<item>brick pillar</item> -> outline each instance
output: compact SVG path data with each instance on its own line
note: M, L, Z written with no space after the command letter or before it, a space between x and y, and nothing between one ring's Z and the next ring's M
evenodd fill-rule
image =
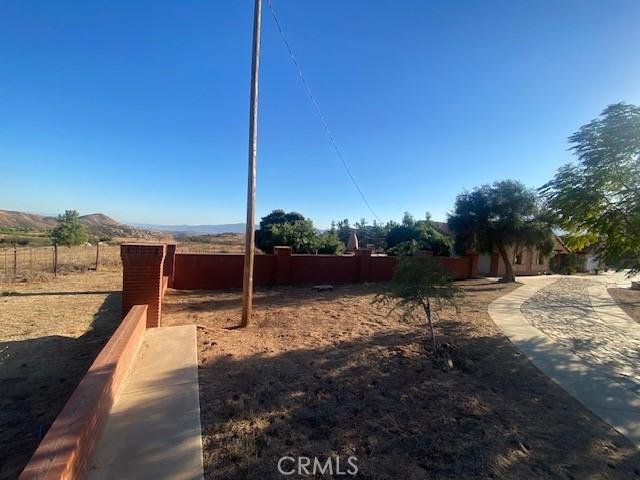
M122 315L123 319L133 305L147 305L147 328L157 327L161 325L161 312L163 264L167 246L155 244L122 244L121 249L121 255L123 267L123 284Z
M163 268L163 275L168 277L168 285L170 288L173 287L175 263L176 244L166 244L166 254L164 259Z
M362 283L368 281L370 268L371 258L372 251L367 249L358 249L356 252L356 257L358 261L359 265L359 273L357 281Z
M288 246L276 246L274 249L274 253L276 257L276 275L275 284L279 286L285 285L289 285L290 281L291 263L292 248Z
M478 275L478 255L476 254L472 254L470 255L469 256L469 270L468 274L470 277L474 277Z

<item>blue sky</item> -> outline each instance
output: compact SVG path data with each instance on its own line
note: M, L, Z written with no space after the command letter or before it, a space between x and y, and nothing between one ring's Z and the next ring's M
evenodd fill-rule
M342 0L308 1L272 0L289 40L344 155L373 208L382 219L400 219L406 209L421 218L427 210L437 219L444 219L460 190L498 179L515 178L533 187L543 184L559 166L572 158L565 138L611 103L622 101L640 104L640 2L634 1L369 1ZM75 208L82 213L103 212L125 222L172 223L226 223L243 221L245 209L252 1L25 1L0 3L0 208L49 213ZM277 33L265 0L261 62L257 212L259 217L278 207L302 212L323 228L333 219L373 219L332 150Z

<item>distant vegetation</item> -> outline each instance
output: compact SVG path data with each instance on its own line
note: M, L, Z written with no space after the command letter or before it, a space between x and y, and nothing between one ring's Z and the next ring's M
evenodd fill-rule
M54 229L49 232L49 236L54 245L72 246L86 243L88 239L88 235L85 227L80 223L78 211L72 210L67 210L66 212L58 217L58 223Z
M13 211L0 210L0 244L23 246L42 246L51 245L51 232L58 227L59 222L57 217L39 215ZM100 241L116 241L130 239L155 239L159 240L167 238L166 234L138 229L124 225L103 214L91 214L89 215L77 216L77 223L85 230L87 237L85 241L95 242Z
M272 253L274 246L291 246L295 253L339 254L345 251L348 240L353 232L357 235L360 247L371 247L375 250L392 255L410 255L419 250L428 250L439 256L449 256L453 241L450 237L440 230L427 213L425 220L417 220L406 211L401 223L390 221L383 225L376 222L368 226L364 218L352 226L347 218L333 223L328 231L320 232L316 230L311 220L296 211L287 213L283 210L275 210L261 219L256 235L256 246L266 253Z

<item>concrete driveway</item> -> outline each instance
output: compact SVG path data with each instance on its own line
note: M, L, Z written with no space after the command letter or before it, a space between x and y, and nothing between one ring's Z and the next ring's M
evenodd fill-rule
M631 281L622 273L606 273L596 276L556 276L518 277L523 286L493 302L489 307L491 317L507 336L535 365L596 414L640 447L640 326L621 310L606 290L614 286L628 287Z

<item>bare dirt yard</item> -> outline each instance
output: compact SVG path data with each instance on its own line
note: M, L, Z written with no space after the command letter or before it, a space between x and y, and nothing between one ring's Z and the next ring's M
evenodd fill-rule
M617 303L621 309L635 321L640 323L640 291L627 288L612 288L607 291Z
M60 276L51 281L29 284L0 285L0 479L15 479L28 461L38 444L92 362L120 322L122 273L90 272L83 274Z
M432 366L423 323L406 324L371 303L380 285L351 285L320 293L308 288L282 288L260 289L256 292L254 322L248 329L235 329L240 317L240 292L169 292L164 301L164 321L173 324L198 324L200 388L206 478L217 479L284 478L277 473L277 460L284 455L326 458L357 456L358 479L492 478L530 478L607 479L640 477L640 452L623 437L595 417L518 353L488 317L487 304L514 287L477 280L459 282L467 293L458 310L447 309L436 323L440 340L452 344L454 369L446 372Z

